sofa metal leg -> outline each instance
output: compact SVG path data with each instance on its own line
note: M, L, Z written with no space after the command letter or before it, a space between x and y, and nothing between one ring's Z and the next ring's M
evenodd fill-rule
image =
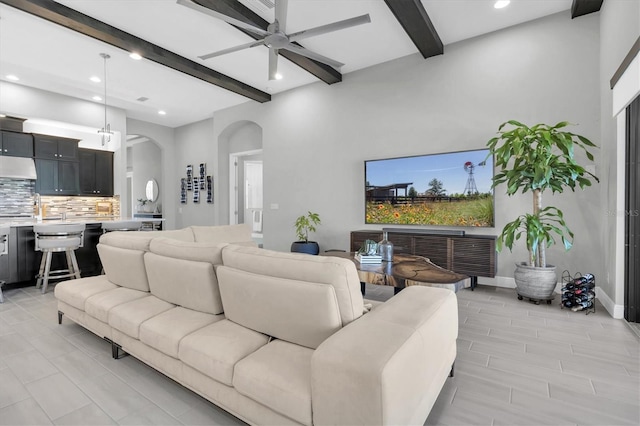
M454 375L455 361L452 365L450 372L449 377L454 377Z
M58 312L58 324L60 325L62 322L62 318L64 314L63 312L59 311Z
M122 350L122 347L114 342L111 342L112 348L112 355L113 359L120 359L128 355L129 354Z

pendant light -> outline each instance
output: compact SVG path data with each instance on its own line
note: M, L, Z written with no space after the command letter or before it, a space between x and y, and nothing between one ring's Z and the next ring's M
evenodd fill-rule
M104 63L104 125L102 129L98 130L98 134L102 135L102 146L103 146L110 141L110 138L113 133L110 129L110 125L107 121L107 65L106 67L107 60L111 56L105 53L100 53L100 55L103 59Z

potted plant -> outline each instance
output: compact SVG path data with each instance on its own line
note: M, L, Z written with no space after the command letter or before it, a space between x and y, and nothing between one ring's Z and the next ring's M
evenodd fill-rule
M317 242L308 240L308 236L309 232L315 232L317 225L322 224L318 214L308 211L308 214L299 216L296 220L294 225L296 234L298 241L293 242L291 246L291 252L305 253L315 255L319 254L319 246Z
M576 162L574 153L576 148L583 150L587 158L592 162L594 157L588 149L596 146L585 137L563 130L570 123L561 122L553 126L539 124L529 127L517 121L511 120L500 125L498 135L490 140L487 144L498 171L493 178L492 188L505 183L507 187L507 195L511 196L520 191L524 193L531 191L533 198L533 208L532 213L521 215L513 221L506 224L497 240L497 250L501 251L504 245L511 250L517 240L524 236L529 254L528 262L517 263L514 275L518 298L528 297L537 303L541 300L546 300L550 303L557 281L555 266L547 264L546 249L555 244L555 238L560 237L566 251L572 247L574 235L567 225L562 211L554 206L543 206L542 195L547 189L561 194L566 188L575 191L577 185L582 189L592 184L592 180L599 182L598 178ZM508 130L502 130L508 125L512 127Z
M142 212L147 212L148 207L146 205L151 203L151 201L145 198L141 198L137 200L139 203L139 210Z

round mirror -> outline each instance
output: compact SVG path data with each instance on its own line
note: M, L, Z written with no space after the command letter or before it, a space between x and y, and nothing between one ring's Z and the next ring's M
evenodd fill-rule
M146 185L146 198L152 202L156 201L158 197L158 185L155 179L149 179Z

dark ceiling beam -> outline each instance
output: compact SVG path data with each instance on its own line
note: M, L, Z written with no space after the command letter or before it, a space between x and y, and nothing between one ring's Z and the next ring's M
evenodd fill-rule
M444 52L443 44L438 34L420 0L385 0L386 4L414 43L424 58L440 55Z
M573 0L571 11L571 15L572 19L578 17L592 13L600 10L604 0Z
M265 30L267 29L269 23L237 0L194 0L194 2L202 6ZM283 57L294 63L326 83L331 84L342 81L342 74L331 66L325 64L284 49L280 49L278 53ZM239 28L235 27L252 38L258 40L261 38L254 34ZM300 43L293 43L300 46Z
M271 95L258 89L190 60L172 52L77 11L52 0L0 0L0 2L22 11L57 24L129 52L135 51L147 59L246 97L259 102L267 102L271 100Z

